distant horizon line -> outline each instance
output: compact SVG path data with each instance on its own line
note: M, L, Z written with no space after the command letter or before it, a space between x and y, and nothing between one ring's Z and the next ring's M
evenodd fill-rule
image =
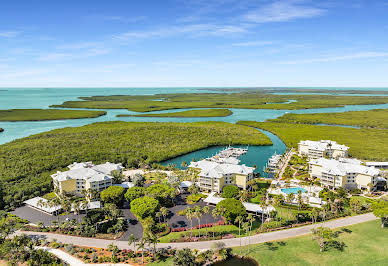
M129 88L127 89L135 88L133 89L142 88L209 88L213 89L217 88L222 89L235 89L233 88L240 89L278 89L276 88L283 89L320 89L325 88L336 89L334 88L341 89L388 89L388 86L379 86L375 87L375 86L371 87L367 86L78 86L73 86L10 86L4 87L0 86L0 90L5 89L51 89L74 88Z

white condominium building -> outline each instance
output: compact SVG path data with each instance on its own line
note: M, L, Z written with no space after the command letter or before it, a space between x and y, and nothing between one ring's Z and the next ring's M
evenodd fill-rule
M92 189L94 190L101 191L112 185L112 179L113 181L112 172L117 171L122 172L123 168L121 164L116 164L107 162L106 164L95 165L91 162L84 162L80 163L74 163L68 166L69 171L62 172L58 172L50 176L53 177L54 187L59 189L60 192L64 192L79 195L82 190Z
M334 141L327 140L315 141L306 140L298 142L298 150L299 154L303 156L303 155L308 156L309 159L326 158L324 157L331 158L340 158L348 156L348 149L350 148L344 145L341 145Z
M225 185L236 185L244 190L248 187L247 182L253 179L254 168L243 165L232 164L224 163L219 163L211 161L206 160L202 160L197 162L190 162L192 163L188 166L192 168L200 169L200 175L199 186L203 191L220 193Z
M375 168L362 165L360 161L354 159L342 158L338 160L330 159L320 158L311 160L310 159L309 166L309 172L312 177L319 178L322 185L332 189L342 187L349 189L355 188L364 189L369 189L369 184L373 184L375 187L379 179L380 172L381 171Z

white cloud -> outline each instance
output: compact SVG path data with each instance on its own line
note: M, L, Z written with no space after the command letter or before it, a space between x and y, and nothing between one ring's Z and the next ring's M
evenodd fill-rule
M258 23L277 22L281 22L288 21L300 18L309 18L319 16L325 13L326 11L325 9L309 6L302 4L301 5L301 1L293 0L287 0L283 1L277 1L254 10L249 12L243 16L247 21Z
M388 57L388 52L359 52L361 53L349 54L351 55L337 56L333 56L317 58L305 59L300 60L288 61L280 62L280 64L301 64L312 63L327 62L331 62L347 60L360 59L379 58L384 57Z
M274 43L270 41L248 41L250 42L245 42L235 43L231 45L234 46L247 47L254 46L261 46L270 45Z
M18 36L21 32L17 31L0 31L0 37L7 38L13 38Z
M170 37L171 36L189 34L193 37L204 36L223 36L235 34L239 34L248 32L247 27L242 25L225 25L203 24L189 24L191 25L177 26L170 26L153 30L145 31L133 31L115 35L113 37L114 39L123 40L139 39L156 38Z

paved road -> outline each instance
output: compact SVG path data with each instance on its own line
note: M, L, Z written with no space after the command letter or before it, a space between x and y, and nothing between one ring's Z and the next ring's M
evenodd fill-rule
M129 247L126 241L115 241L71 236L46 233L32 232L22 232L39 238L46 238L50 240L55 239L63 243L69 243L82 246L86 246L100 248L106 248L111 243L113 243L121 249L128 249ZM272 241L276 241L288 238L309 234L313 228L320 226L322 224L317 224L315 225L310 225L301 227L266 233L251 236L249 240L250 244L257 244ZM164 248L169 247L179 249L185 248L198 249L207 249L211 248L213 243L217 242L221 242L225 243L226 247L235 247L240 245L240 238L235 238L233 239L229 239L197 242L175 243L160 243L156 246L159 248ZM325 227L333 228L342 227L378 219L371 213L366 214L329 221L324 223ZM248 245L248 239L246 236L241 239L243 245ZM130 248L135 249L132 245Z

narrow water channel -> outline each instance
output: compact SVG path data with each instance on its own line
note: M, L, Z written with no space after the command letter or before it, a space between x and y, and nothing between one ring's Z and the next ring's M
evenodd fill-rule
M256 166L256 172L261 174L261 176L266 176L263 170L269 158L275 153L280 154L284 153L286 149L286 145L282 141L282 140L275 135L265 130L257 129L269 137L273 144L269 146L249 146L248 148L248 152L240 157L240 164L244 164L248 166ZM198 160L213 156L228 146L215 146L206 148L183 155L174 158L160 163L165 166L174 164L177 168L183 169L182 162L186 162L189 163L194 160ZM233 145L233 147L240 147L245 148L248 146Z

